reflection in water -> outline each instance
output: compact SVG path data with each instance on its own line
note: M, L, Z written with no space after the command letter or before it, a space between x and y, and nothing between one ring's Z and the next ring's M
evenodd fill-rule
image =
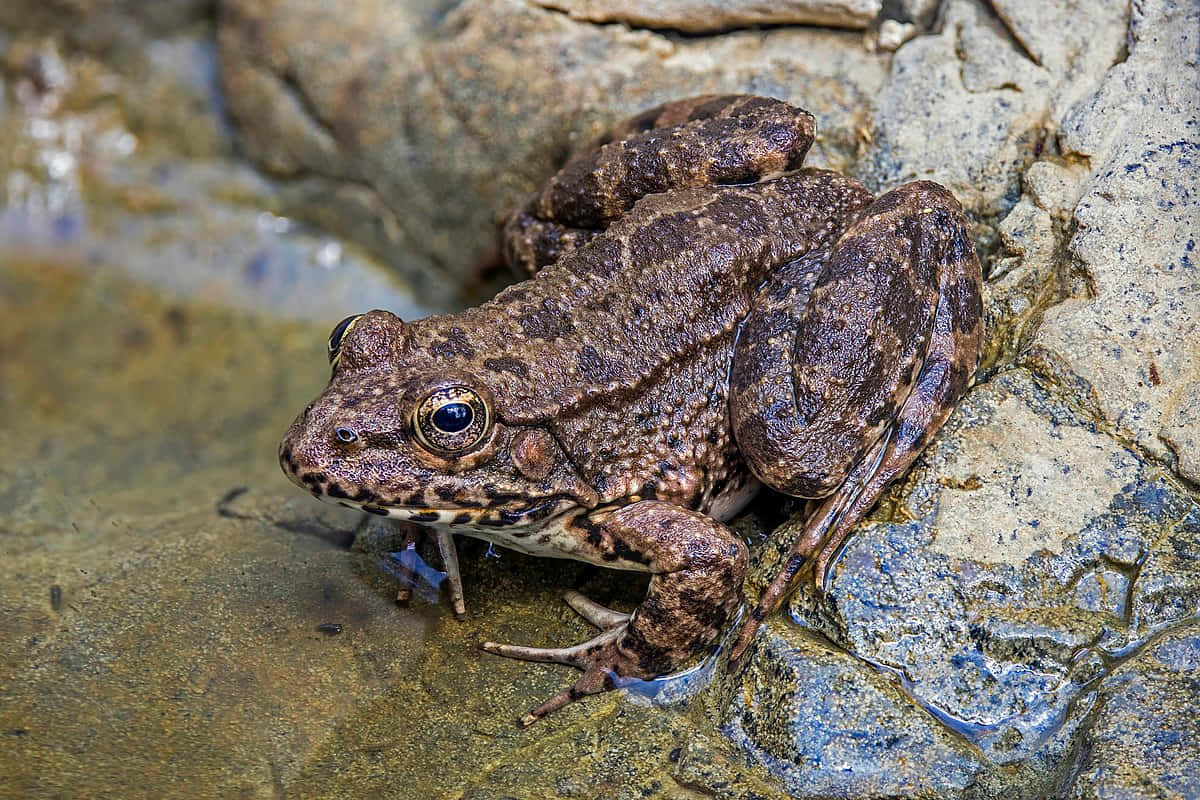
M378 560L380 567L404 586L416 591L429 604L438 604L441 594L441 583L447 578L447 573L433 568L418 554L415 543L410 543L402 550L389 553L387 558Z

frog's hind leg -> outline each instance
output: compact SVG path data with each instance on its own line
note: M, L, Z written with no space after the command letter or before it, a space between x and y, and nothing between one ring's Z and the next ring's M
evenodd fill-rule
M822 591L827 587L831 565L856 525L863 519L889 484L904 474L945 420L972 380L981 352L983 334L980 266L968 236L958 202L944 189L934 183L922 182L908 185L889 194L902 196L901 207L908 206L907 216L919 225L912 256L936 262L937 300L932 315L926 348L915 380L885 432L856 461L838 490L826 498L807 520L783 566L749 616L730 654L735 659L745 650L762 620L779 606L794 587L803 568L811 563L817 588ZM897 202L886 195L880 199L895 208ZM876 224L867 218L868 228Z
M809 113L776 99L747 95L707 95L680 100L652 108L619 124L587 150L575 156L507 220L502 236L503 256L512 269L531 275L587 244L646 195L693 187L751 183L765 176L799 168L813 140L816 122Z
M580 556L596 563L648 570L652 576L645 600L629 615L618 614L574 593L567 596L567 603L603 631L583 644L564 648L535 648L486 642L481 646L488 652L517 659L573 665L584 674L572 685L521 718L524 726L580 697L620 687L621 679L651 679L678 669L714 642L738 605L740 586L747 562L746 547L727 527L704 515L659 501L642 501L605 513L601 518L584 522Z

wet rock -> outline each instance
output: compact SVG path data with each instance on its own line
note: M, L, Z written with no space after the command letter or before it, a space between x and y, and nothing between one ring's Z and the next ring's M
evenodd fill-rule
M1006 372L973 390L904 487L846 547L828 594L818 597L806 586L792 599L791 620L843 649L842 670L827 673L828 649L797 645L785 622L775 621L751 668L780 677L769 699L762 687L773 682L752 672L747 681L764 700L733 704L732 728L777 772L787 776L795 797L821 797L825 787L850 776L864 781L863 796L891 796L924 790L936 797L972 797L979 786L1007 786L1005 797L1047 797L1067 777L1075 739L1089 730L1096 685L1162 628L1194 617L1200 610L1194 527L1200 505L1184 488L1055 398L1025 370ZM840 694L864 702L859 684L876 684L891 675L891 692L875 690L867 718L911 744L918 729L917 762L940 765L916 778L898 764L878 778L869 768L880 760L875 736L851 743L843 729L871 727L862 721L843 722ZM835 759L819 758L830 742L846 750ZM926 749L940 740L940 756Z
M853 797L958 797L974 782L981 767L979 755L966 739L932 715L916 710L897 677L867 665L851 654L807 632L773 623L761 637L746 669L731 688L731 719L726 733L764 763L794 798Z
M714 33L761 25L812 25L859 29L867 27L881 11L881 0L795 0L766 4L749 0L736 0L732 2L714 2L710 0L677 0L656 3L652 6L636 0L615 3L596 0L537 0L540 6L565 12L574 19L590 22L622 22L634 27L677 30L689 33Z
M358 240L414 283L422 296L437 304L457 303L465 280L469 293L492 258L500 219L575 150L613 121L660 102L696 93L750 90L792 100L816 113L822 138L813 161L841 166L853 158L886 69L885 57L864 52L857 34L786 27L714 37L682 38L657 32L575 22L563 14L524 3L478 0L447 7L435 3L399 4L374 0L353 5L279 0L270 3L235 1L223 4L220 31L222 77L248 154L292 186L290 211L362 238Z
M1196 757L1196 742L1200 740L1200 720L1195 711L1200 700L1200 625L1193 623L1173 628L1150 640L1144 648L1100 684L1095 712L1096 723L1084 740L1079 774L1064 796L1077 800L1097 800L1108 797L1194 797L1200 787L1200 761Z

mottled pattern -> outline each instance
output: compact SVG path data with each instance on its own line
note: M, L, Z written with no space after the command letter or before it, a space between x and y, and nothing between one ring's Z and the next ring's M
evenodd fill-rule
M739 600L745 549L722 523L763 483L794 495L826 498L796 544L792 557L751 618L738 649L789 588L801 565L815 561L823 574L837 545L928 441L973 376L981 340L980 271L957 202L934 183L911 184L875 200L859 183L829 171L798 168L813 136L812 117L777 100L720 95L681 101L641 114L571 163L511 219L505 249L514 265L543 270L475 309L405 323L384 310L366 313L347 326L335 351L331 385L299 417L281 443L280 461L291 478L314 495L439 529L441 549L453 553L447 531L481 537L522 551L653 573L649 596L628 619L577 601L572 604L604 630L593 641L562 651L489 644L499 654L571 664L585 671L575 685L530 714L528 722L581 695L612 687L611 674L647 679L679 667L714 640ZM487 412L457 434L431 430L440 398L477 398Z
M647 195L690 187L752 183L770 174L798 168L811 145L815 129L812 115L778 101L757 96L721 95L694 98L655 108L627 120L587 151L576 156L511 218L505 232L505 253L510 264L531 274L587 243Z

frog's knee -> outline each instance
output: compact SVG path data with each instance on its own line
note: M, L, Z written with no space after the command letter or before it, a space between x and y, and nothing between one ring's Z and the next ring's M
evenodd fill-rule
M800 466L804 459L793 459L788 457L761 459L752 454L743 454L751 470L760 481L774 490L794 497L805 498L819 498L827 496L837 489L845 478L841 471L824 469L818 470Z

